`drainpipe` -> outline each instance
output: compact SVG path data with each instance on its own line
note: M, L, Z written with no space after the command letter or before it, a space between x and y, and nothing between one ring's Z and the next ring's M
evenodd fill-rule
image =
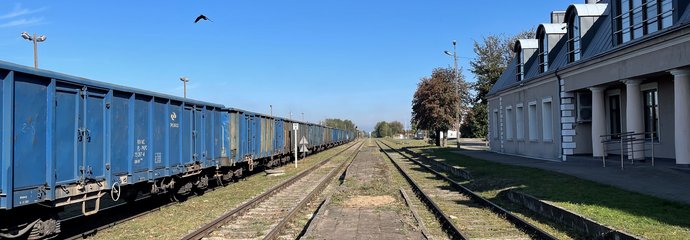
M560 134L559 132L560 139L559 144L561 145L559 148L559 152L561 157L561 161L565 161L567 159L566 158L563 152L563 132L562 127L563 129L562 118L561 106L562 104L562 96L561 83L560 85L561 80L561 76L559 75L559 71L561 67L562 66L559 66L555 69L554 74L557 79L558 92L559 98L558 104L559 114L558 120L559 124Z

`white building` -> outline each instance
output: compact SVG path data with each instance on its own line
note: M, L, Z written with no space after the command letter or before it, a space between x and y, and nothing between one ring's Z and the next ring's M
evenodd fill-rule
M640 160L651 155L650 147L654 146L656 157L675 159L677 165L690 166L690 21L689 0L589 0L582 4L572 4L564 11L551 12L551 22L538 25L535 39L522 39L517 41L514 49L516 55L488 95L490 134L490 149L496 152L541 158L566 160L571 155L589 155L595 157L620 153L620 138L624 139L624 155Z

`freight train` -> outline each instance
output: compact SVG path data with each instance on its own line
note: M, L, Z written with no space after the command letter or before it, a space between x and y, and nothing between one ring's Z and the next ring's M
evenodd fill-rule
M211 184L232 180L258 167L272 167L291 160L295 142L306 138L308 151L315 152L352 141L357 136L353 130L339 129L252 112L216 104L100 82L49 71L35 69L0 61L0 143L0 238L30 237L35 238L53 236L60 231L59 213L67 207L81 207L81 215L92 215L99 211L101 201L106 198L110 201L132 201L143 196L167 194L174 198L180 198L196 191L202 191Z

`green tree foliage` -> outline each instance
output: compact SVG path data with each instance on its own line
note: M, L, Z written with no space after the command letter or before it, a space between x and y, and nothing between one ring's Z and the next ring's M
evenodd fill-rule
M462 125L460 130L463 137L472 138L483 138L487 136L488 132L487 125L488 127L488 119L485 117L488 115L487 110L487 104L475 104L466 115L465 118L464 124Z
M513 47L517 39L529 39L535 37L535 30L524 31L510 37L503 35L492 35L483 38L481 42L474 41L474 50L476 57L470 63L470 70L476 77L477 81L472 87L476 94L473 100L472 108L468 112L466 116L466 120L461 128L461 134L465 137L485 137L488 132L488 120L487 101L486 96L505 70L507 66L514 56Z
M376 137L382 138L385 137L391 137L393 134L392 130L389 124L390 123L388 123L384 121L380 121L382 122L378 122L375 126L375 129L373 135Z
M392 121L394 122L390 122L389 125L391 129L392 134L394 135L403 134L404 132L404 127L402 123L398 121Z
M426 77L422 78L413 97L412 104L412 122L417 128L430 130L437 133L445 132L451 128L455 120L457 108L456 104L459 104L460 96L455 90L454 79L454 73L452 69L444 68L437 68L433 70L431 78ZM437 137L435 142L439 146L443 146L445 141Z
M378 138L387 137L391 137L396 136L396 135L405 133L404 126L401 122L397 121L389 122L383 121L379 121L375 126L373 134L372 132L373 137L380 137Z
M355 125L351 120L333 119L325 119L324 121L324 125L330 127L347 130L356 130L356 126Z
M506 46L502 36L492 35L484 38L482 43L475 41L474 46L474 50L476 57L470 63L470 70L476 77L477 82L475 83L473 87L476 92L476 95L474 99L475 103L480 102L486 102L486 96L496 81L502 74L506 68L507 64L504 57Z

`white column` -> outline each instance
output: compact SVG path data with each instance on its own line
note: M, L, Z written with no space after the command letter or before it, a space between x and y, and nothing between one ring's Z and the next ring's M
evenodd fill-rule
M669 72L674 76L674 122L675 152L676 164L685 165L690 165L690 142L688 138L690 135L690 109L688 105L690 104L690 69L676 69Z
M644 109L642 96L640 88L640 84L643 80L635 79L621 81L626 85L626 132L644 133L643 112ZM638 160L644 159L644 150L643 152L644 143L638 139L644 139L644 135L636 135L635 139L638 140L633 144L632 148L635 152L632 155L633 159Z
M601 157L605 155L603 142L602 144L601 139L601 135L606 134L605 121L605 110L604 93L605 87L593 87L589 88L592 92L592 122L591 137L592 141L593 157Z

